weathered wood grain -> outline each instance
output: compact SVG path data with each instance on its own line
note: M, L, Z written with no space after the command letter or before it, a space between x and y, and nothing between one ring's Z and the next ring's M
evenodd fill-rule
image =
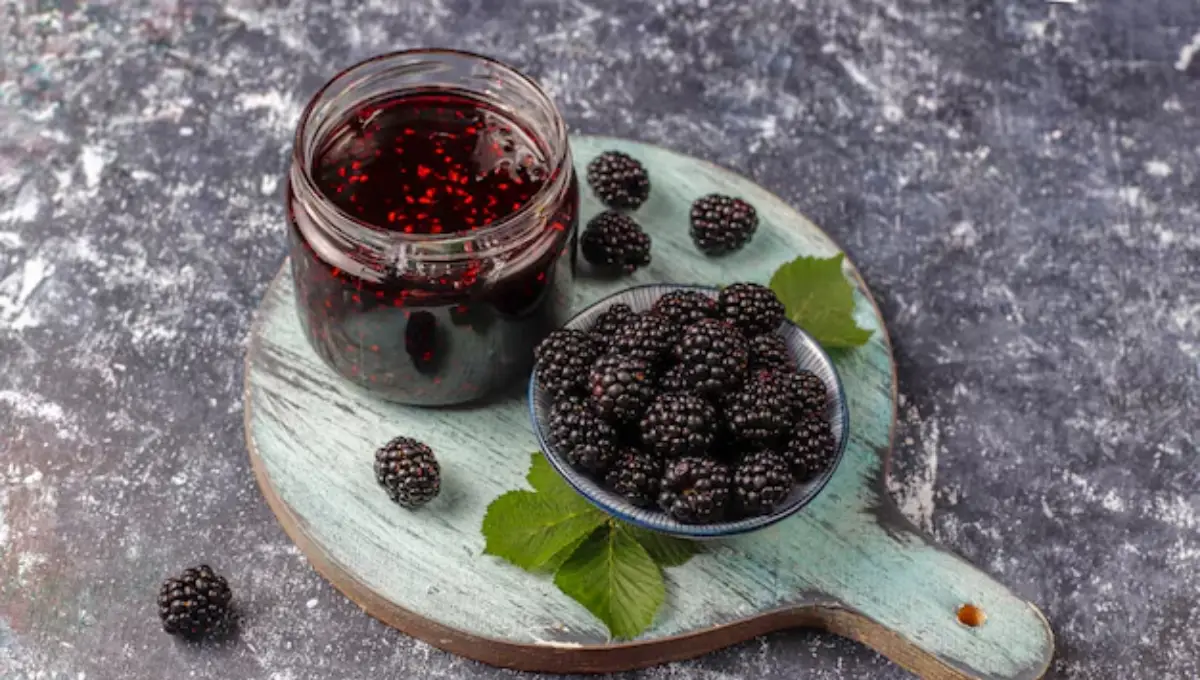
M322 574L373 615L437 646L494 664L532 670L605 672L697 655L783 626L818 625L865 642L907 667L930 677L1040 678L1053 652L1052 636L1040 612L983 573L930 542L897 514L883 492L886 457L891 445L895 411L895 372L883 322L860 277L847 265L858 286L856 315L861 326L878 330L867 347L834 355L851 407L851 436L845 459L821 496L794 518L760 532L710 545L708 552L667 573L669 598L653 627L640 639L613 645L602 625L550 583L482 553L481 521L488 502L506 490L523 486L529 452L536 449L520 385L488 405L435 410L385 403L338 379L309 349L296 318L290 276L285 266L263 300L248 355L246 375L246 431L252 462L266 498L288 532ZM636 282L726 283L737 280L766 281L778 265L800 254L831 255L839 249L823 232L774 196L744 178L701 161L654 147L618 140L584 137L573 140L578 167L604 148L620 148L645 161L655 189L637 216L654 237L653 265L617 282L581 277L576 288L577 307ZM425 440L438 452L446 479L439 499L412 513L393 505L375 485L371 464L373 449L400 432ZM742 196L758 207L762 224L753 242L741 252L717 260L700 256L687 235L687 211L692 199L710 191ZM980 606L988 616L985 625L972 629L958 622L955 612L966 601ZM584 219L600 210L585 190Z

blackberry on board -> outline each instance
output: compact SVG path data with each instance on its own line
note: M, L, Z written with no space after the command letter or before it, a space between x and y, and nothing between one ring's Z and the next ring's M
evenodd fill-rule
M723 401L725 419L729 431L736 440L749 444L766 446L775 442L792 424L795 410L790 386L769 371L750 375L741 388L726 395Z
M718 194L711 194L700 198L693 203L690 214L690 234L697 247L707 255L721 255L739 250L750 241L758 226L758 218L754 207L741 199Z
M668 462L665 468L658 502L661 509L680 522L688 524L705 524L721 520L726 514L730 498L731 475L728 466L709 457L686 456Z
M633 210L637 208L648 198L650 187L648 172L639 161L620 151L610 150L599 155L589 163L586 174L588 183L601 201L609 207L617 209Z
M574 329L560 329L551 333L535 348L534 353L537 362L535 373L538 384L555 395L580 392L586 389L587 372L591 365L599 355L599 350L594 340L589 334Z
M554 402L548 420L548 438L552 446L564 456L574 466L593 473L604 473L616 457L618 448L616 431L593 411L588 400L574 396L561 396Z
M812 415L803 418L793 431L786 446L781 452L788 462L798 483L805 483L817 477L832 465L834 457L834 439L830 425L825 419Z
M609 347L610 351L635 357L646 361L653 366L669 354L678 338L680 329L667 318L655 313L644 313L638 315L617 329L612 337Z
M580 238L581 252L587 261L600 268L631 273L640 267L648 265L651 260L651 239L631 217L607 210L601 213L588 222Z
M663 468L663 461L655 455L630 448L622 451L617 457L605 477L605 483L609 488L635 505L643 507L653 505L658 497L661 483Z
M732 284L722 289L718 296L719 317L733 324L749 337L776 331L785 318L785 308L771 288L754 283L742 282Z
M658 456L672 458L687 455L702 455L708 452L715 440L717 413L712 404L697 395L685 393L665 393L658 396L651 404L641 421L641 436L644 446Z
M743 381L748 366L748 354L747 343L743 335L731 324L715 319L704 319L686 328L672 351L680 367L681 378L690 388L703 395L718 395L735 388Z
M794 478L787 461L780 455L770 450L759 450L745 455L733 471L733 485L735 506L739 514L746 517L770 514L786 500L794 485Z
M201 565L185 570L181 575L165 580L160 588L158 600L159 612L164 631L170 634L193 639L225 631L230 619L230 604L233 596L226 580L220 576L208 565Z
M596 345L602 349L607 350L617 330L638 316L629 305L622 303L617 303L612 305L599 315L588 331Z
M599 416L613 424L627 424L637 422L655 395L651 363L642 359L616 353L609 353L599 358L592 366L589 374L590 396L593 407Z
M429 446L415 439L401 435L390 441L375 452L374 470L377 481L386 491L392 500L403 507L415 508L428 503L440 493L440 466Z
M708 295L695 290L673 290L661 296L654 304L652 308L654 312L668 319L681 328L685 327L705 318L715 318L717 311L716 300Z
M749 341L749 365L751 370L796 371L795 360L784 338L776 333L766 333L752 337Z

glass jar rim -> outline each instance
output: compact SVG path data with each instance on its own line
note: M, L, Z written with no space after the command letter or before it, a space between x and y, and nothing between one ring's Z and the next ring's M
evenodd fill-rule
M453 247L506 231L514 225L530 222L530 217L548 197L558 192L569 173L557 172L555 181L546 182L520 209L484 227L466 232L455 232L439 234L412 234L384 229L356 217L328 199L316 184L309 159L310 143L320 143L320 139L308 140L306 134L316 109L333 87L381 62L414 57L430 57L445 56L477 61L495 68L529 88L543 106L553 113L549 139L541 129L533 138L545 144L551 170L558 170L571 161L566 124L551 98L534 79L498 59L469 51L447 48L415 48L383 53L351 65L336 74L314 94L301 113L296 127L291 158L293 168L300 171L289 173L292 183L299 181L305 193L320 203L329 214L345 225L352 225L371 241L379 239L395 244L436 244L441 247Z

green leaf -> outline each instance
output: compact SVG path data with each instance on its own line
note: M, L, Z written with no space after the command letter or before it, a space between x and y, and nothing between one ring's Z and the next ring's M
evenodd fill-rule
M556 494L565 491L575 494L553 468L541 452L536 452L532 454L530 470L527 475L527 480L532 487L538 491Z
M574 496L562 496L519 490L505 493L491 503L483 520L482 532L486 540L485 553L501 557L527 570L543 569L563 550L573 545L577 545L589 534L606 522L606 516L581 498Z
M665 599L665 586L661 571L644 547L628 532L610 526L591 535L559 569L554 583L566 594L578 602L603 621L614 637L629 639L638 635L651 624L658 609Z
M674 567L683 565L693 556L702 551L702 547L698 542L676 538L623 523L619 523L620 529L627 532L642 545L654 561L662 567Z
M575 541L561 550L549 559L546 562L541 569L547 572L556 572L576 551L592 534L585 534ZM608 523L594 531L608 531Z
M870 339L872 332L858 327L853 318L854 305L853 288L842 273L843 253L830 258L800 257L779 267L772 277L769 285L786 307L788 318L805 330L825 348L844 348L861 346Z

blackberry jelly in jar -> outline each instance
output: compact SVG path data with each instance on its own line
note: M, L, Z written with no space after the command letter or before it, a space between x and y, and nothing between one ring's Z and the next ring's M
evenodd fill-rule
M296 136L287 192L291 258L300 319L314 349L337 373L389 399L410 404L441 405L468 402L524 383L537 341L565 321L573 280L578 191L563 121L550 100L532 80L491 59L455 51L425 50L387 54L348 68L319 91L303 112Z

